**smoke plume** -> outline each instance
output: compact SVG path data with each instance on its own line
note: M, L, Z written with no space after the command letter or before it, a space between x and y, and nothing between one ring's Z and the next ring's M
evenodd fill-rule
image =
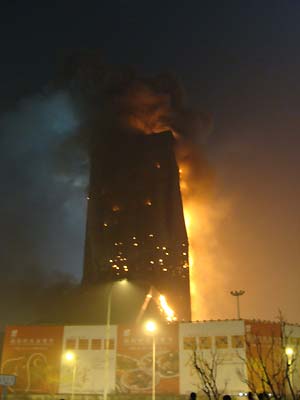
M184 90L176 77L171 74L162 74L155 76L142 76L131 68L114 68L104 65L100 57L93 59L89 53L88 57L74 58L68 64L68 85L73 91L74 98L79 98L84 110L88 109L90 117L96 120L96 135L102 134L105 138L105 128L113 124L120 129L109 130L115 134L122 131L133 134L157 134L167 130L171 131L176 139L176 156L181 173L181 189L190 248L190 256L192 299L192 314L194 319L207 316L207 307L204 300L209 279L216 279L215 262L213 258L214 243L214 226L221 214L213 209L214 187L214 175L204 155L204 143L208 135L212 130L212 120L211 116L188 107ZM94 84L90 83L94 76ZM109 139L118 141L116 137ZM86 90L90 86L92 90Z

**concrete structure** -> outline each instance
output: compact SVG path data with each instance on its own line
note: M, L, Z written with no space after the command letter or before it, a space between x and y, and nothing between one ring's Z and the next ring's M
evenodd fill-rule
M156 337L156 395L186 395L193 391L201 393L201 379L194 366L195 355L199 366L213 367L216 387L220 393L226 392L236 396L245 395L250 388L260 392L261 380L253 381L249 366L254 365L260 370L256 340L258 340L266 368L271 371L275 364L284 368L279 375L279 379L286 367L286 361L290 362L292 367L289 374L295 394L300 389L299 372L299 360L300 326L263 321L245 320L228 320L224 321L206 321L190 323L173 323L159 326ZM2 359L1 374L17 374L17 385L9 389L16 395L21 393L36 394L55 394L66 395L74 391L75 395L98 395L103 393L104 387L105 350L104 346L106 335L104 326L10 326L6 331ZM142 326L114 326L110 330L108 387L110 393L151 395L152 382L152 338L148 336ZM64 356L67 350L73 352L76 365L67 362ZM291 354L285 358L285 348L293 349ZM267 359L272 355L272 367ZM285 385L284 389L288 395L289 390Z
M179 185L179 175L173 147L174 141L171 132L147 135L135 134L111 129L104 139L102 135L95 136L91 152L90 185L89 189L83 282L87 284L104 283L126 278L139 284L148 292L151 285L166 296L167 300L176 311L179 319L189 321L191 316L188 256L188 244Z

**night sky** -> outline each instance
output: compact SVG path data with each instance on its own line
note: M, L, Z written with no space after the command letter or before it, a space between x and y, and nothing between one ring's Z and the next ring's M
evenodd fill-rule
M1 47L0 80L0 110L1 180L0 235L1 245L0 262L2 279L28 279L29 274L69 274L79 282L82 272L85 213L86 161L78 149L64 157L67 167L61 167L60 144L73 135L80 123L67 95L63 92L51 93L45 89L56 79L58 66L65 49L99 48L107 63L132 65L149 74L167 70L176 73L184 86L190 104L212 114L214 121L214 130L203 147L216 177L215 196L211 203L216 212L213 229L211 250L214 268L202 272L206 284L206 307L202 318L235 318L235 302L228 292L235 289L247 290L241 301L242 317L274 319L280 309L291 322L300 322L300 245L300 161L299 154L300 54L299 49L300 27L300 3L296 1L170 1L130 1L102 2L26 2L10 1L2 7L0 19Z

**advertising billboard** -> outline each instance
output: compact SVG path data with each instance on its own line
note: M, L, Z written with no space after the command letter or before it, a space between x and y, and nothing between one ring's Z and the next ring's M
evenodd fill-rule
M141 327L123 326L118 326L116 378L116 391L122 393L140 393L142 394L151 393L152 387L152 373L153 361L152 357L153 351L153 338L151 334L147 334ZM179 394L179 365L178 342L178 324L158 326L155 336L155 389L158 394L166 393Z
M45 393L52 394L57 393L59 384L60 374L61 353L63 332L63 327L59 326L10 326L6 328L2 357L1 374L16 375L16 384L8 388L11 393L19 392L40 393Z

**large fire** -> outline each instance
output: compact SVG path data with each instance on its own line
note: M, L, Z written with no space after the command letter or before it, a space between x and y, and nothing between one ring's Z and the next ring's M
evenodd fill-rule
M211 254L211 246L213 244L211 207L204 201L205 195L202 191L205 190L205 183L203 188L203 181L195 181L195 177L192 172L189 164L179 160L180 166L180 187L182 196L185 222L189 244L190 289L191 295L191 304L192 320L202 319L208 313L204 306L204 299L206 286L204 277L211 273L210 269L212 265Z
M184 212L184 216L187 232L189 243L189 257L190 279L191 306L192 321L194 320L197 313L197 304L199 304L199 299L197 295L196 284L196 272L194 267L195 253L196 251L194 230L195 228L195 222L197 219L196 211L193 205L192 197L189 189L187 169L185 165L180 165L180 186L182 197Z

